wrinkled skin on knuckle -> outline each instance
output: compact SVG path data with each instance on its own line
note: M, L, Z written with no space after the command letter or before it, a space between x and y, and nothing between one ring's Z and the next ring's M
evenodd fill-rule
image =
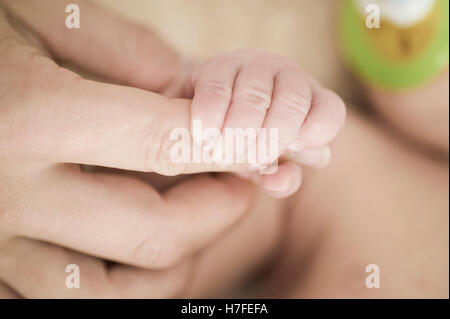
M152 229L151 235L144 237L137 245L134 249L131 258L135 263L145 268L152 269L163 269L168 268L176 264L180 257L179 249L181 242L178 235L175 232L173 228L168 225L162 225L157 229L153 228L147 227L147 232Z
M231 98L232 93L232 89L226 85L226 84L219 81L207 80L209 81L203 81L199 83L199 88L206 91L210 92L217 96L223 97L227 99Z
M21 172L21 168L18 169L21 175L15 173L17 172L12 173L12 169L8 169L6 172L1 170L1 165L0 168L0 234L20 234L24 232L28 221L27 220L28 213L33 209L34 201L36 199L36 195L40 186L39 182L40 178L39 174L34 175L34 177L29 176L30 171L24 174Z
M287 116L296 116L306 117L309 111L310 105L309 99L299 92L292 91L286 91L282 92L280 98L285 110Z
M50 98L55 98L59 92L67 91L66 86L70 86L70 81L74 81L79 78L76 74L60 67L36 49L28 46L20 46L9 50L4 59L0 61L0 153L6 150L9 154L26 153L27 145L35 139L36 133L34 129L40 114L46 111L45 109L53 107Z
M75 73L61 67L47 56L46 54L33 47L23 45L21 46L10 49L5 65L11 73L15 75L15 77L11 77L6 80L19 89L20 89L20 93L25 93L30 90L34 89L47 90L44 92L54 93L54 89L59 87L67 81L81 79L81 77Z
M163 175L170 176L179 175L183 169L182 163L175 163L171 158L171 150L178 141L170 139L171 131L172 129L165 126L166 125L160 125L155 131L154 127L154 123L149 124L149 129L145 129L142 138L141 136L142 142L139 144L137 152L137 158L138 166L142 167L142 170L146 172L155 172Z
M119 32L118 37L122 39L127 48L127 56L125 57L119 53L115 58L116 75L114 76L118 81L130 84L138 87L155 91L159 91L169 85L177 75L174 70L173 63L177 60L175 56L158 54L158 51L165 51L166 49L150 40L154 31L145 26L134 24L126 24ZM153 54L161 57L157 59L153 58ZM158 77L152 76L152 74L158 74Z

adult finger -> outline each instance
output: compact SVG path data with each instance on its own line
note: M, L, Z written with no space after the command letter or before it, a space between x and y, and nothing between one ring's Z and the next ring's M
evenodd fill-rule
M222 175L218 177L200 176L188 180L169 189L161 196L145 183L130 177L104 174L82 173L64 167L40 176L38 189L33 191L38 195L23 200L23 205L14 207L14 214L3 214L3 219L10 230L21 236L52 243L94 256L132 265L148 268L166 268L174 265L185 257L196 252L234 224L243 216L251 196L249 185L235 177Z
M74 63L86 69L125 84L149 90L159 90L169 85L175 78L180 68L179 59L175 53L148 28L131 22L89 1L79 0L75 2L80 10L80 28L70 29L66 27L65 21L69 13L65 12L68 2L56 0L17 0L13 1L5 0L0 1L11 14L28 27L43 41L48 48L58 59Z
M22 297L19 294L4 283L0 282L0 299L17 299Z
M191 265L189 261L169 269L158 271L145 270L123 265L113 265L109 267L100 259L85 255L54 245L22 238L14 238L8 242L8 245L2 248L2 258L0 262L0 278L23 296L29 298L165 298L176 297L184 291L191 271Z
M0 82L9 88L3 97L8 103L1 115L2 129L9 138L2 141L2 148L11 156L33 158L42 161L94 165L140 171L151 171L166 175L174 175L185 173L232 170L233 166L225 168L217 163L193 160L192 157L180 162L172 152L176 144L187 148L187 154L193 154L198 147L193 143L190 133L190 101L169 99L157 94L134 88L97 82L83 79L74 73L59 66L35 49L18 45L8 51L0 62Z

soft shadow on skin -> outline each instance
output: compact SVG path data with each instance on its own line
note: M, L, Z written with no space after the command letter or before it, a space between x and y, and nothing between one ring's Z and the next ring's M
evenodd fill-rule
M18 299L23 297L18 294L9 287L5 284L0 281L0 299Z

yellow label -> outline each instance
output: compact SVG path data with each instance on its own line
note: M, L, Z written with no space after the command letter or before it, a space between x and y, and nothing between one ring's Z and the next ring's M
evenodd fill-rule
M441 9L437 2L428 15L418 23L414 25L406 27L400 27L388 21L381 19L379 28L365 28L368 35L369 40L377 51L388 59L396 61L403 61L414 58L416 56L428 45L429 41L434 36L438 26L440 17L439 10Z

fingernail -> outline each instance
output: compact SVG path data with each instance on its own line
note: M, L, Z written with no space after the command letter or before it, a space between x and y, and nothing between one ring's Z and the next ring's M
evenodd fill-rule
M331 159L331 149L327 146L320 149L310 149L304 150L295 155L296 161L297 162L304 165L313 167L318 168L324 168L330 163Z
M287 183L280 189L274 189L266 188L266 190L272 197L279 198L283 198L288 196L292 194L297 187L295 179L292 179Z
M287 146L287 147L289 151L295 152L299 152L303 150L305 148L303 143L302 143L298 141L294 141Z

